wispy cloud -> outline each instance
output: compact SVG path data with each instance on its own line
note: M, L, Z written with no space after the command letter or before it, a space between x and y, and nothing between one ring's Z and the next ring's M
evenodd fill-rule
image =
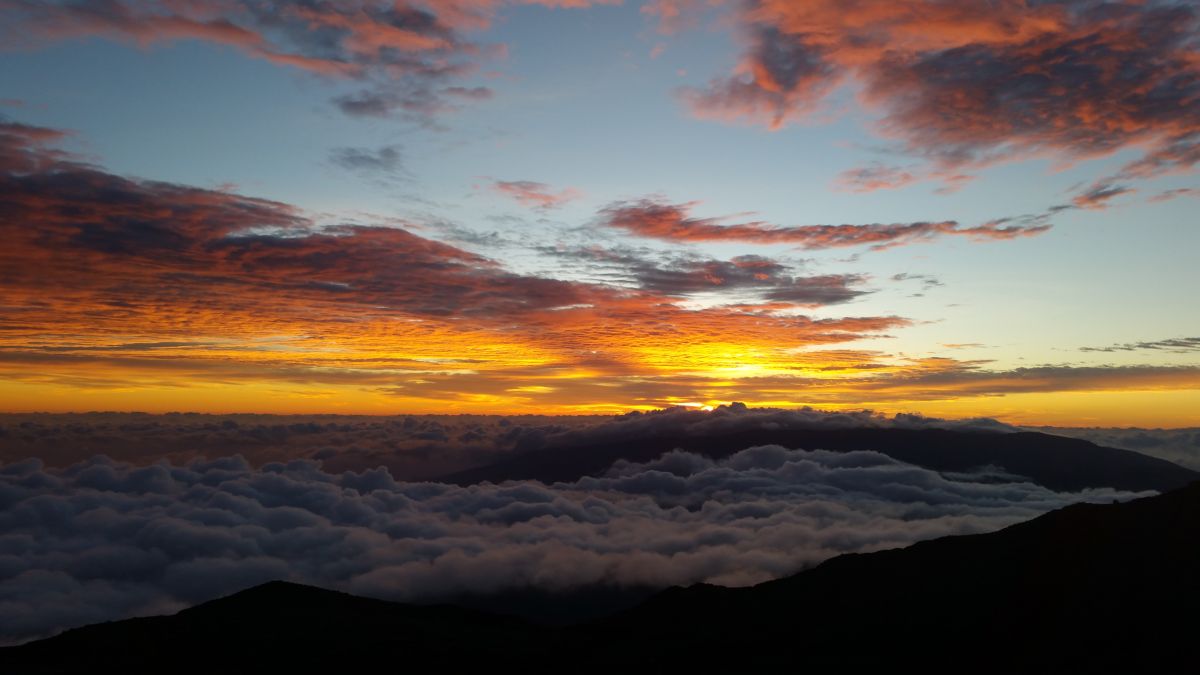
M1200 351L1200 337L1183 337L1152 341L1116 344L1105 347L1081 347L1080 351L1097 352L1137 351L1144 350L1158 350L1182 353Z
M726 224L729 217L698 217L691 215L698 202L672 203L656 198L647 198L636 201L615 203L604 209L601 215L606 225L640 236L673 241L736 241L761 244L791 244L807 249L822 249L839 247L868 246L876 250L931 240L946 236L960 236L976 240L1006 240L1040 234L1051 228L1048 224L1010 224L1000 221L971 226L952 221L883 224L858 224L781 226L759 221Z
M428 123L433 116L457 109L462 103L484 101L494 94L488 87L460 83L476 73L481 60L502 54L500 47L475 42L471 35L489 27L498 8L509 3L578 8L594 4L586 0L472 0L468 2L322 2L264 3L251 0L205 0L165 3L142 0L116 0L98 3L8 1L0 3L1 33L9 47L31 47L72 38L96 36L141 45L194 39L232 46L251 57L361 86L357 92L336 97L333 102L349 116L403 116Z
M527 207L544 210L558 208L571 201L578 199L582 196L582 192L576 188L568 187L557 190L544 183L525 180L508 181L496 180L490 185L493 190L510 198Z

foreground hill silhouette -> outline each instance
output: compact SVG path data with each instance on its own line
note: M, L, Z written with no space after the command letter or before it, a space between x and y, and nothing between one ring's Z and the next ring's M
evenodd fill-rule
M1173 463L1134 452L1095 445L1088 441L1034 432L1009 433L974 430L849 428L841 429L756 429L698 435L681 434L678 430L584 444L556 445L531 451L489 465L444 476L445 481L465 485L487 481L498 483L507 480L574 481L584 476L601 474L617 461L648 462L676 448L719 460L751 446L775 444L792 449L844 451L871 450L935 471L966 472L988 465L999 467L1056 491L1073 491L1102 486L1131 491L1176 489L1200 478L1199 473Z
M310 671L385 663L390 669L511 665L526 671L686 670L747 672L855 666L912 667L924 672L1158 672L1195 669L1197 653L1194 643L1200 596L1200 482L1167 494L1119 504L1070 506L994 533L943 538L888 551L840 556L792 577L740 590L701 585L668 590L631 610L598 621L565 628L542 627L518 619L453 607L420 607L374 600L276 581L169 616L127 620L72 630L56 637L0 651L2 672L90 672L98 663L120 672Z

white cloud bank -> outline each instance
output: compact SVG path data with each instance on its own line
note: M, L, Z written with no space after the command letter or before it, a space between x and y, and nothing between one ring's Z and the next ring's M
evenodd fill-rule
M12 643L103 620L167 612L272 579L286 579L396 600L424 600L456 594L531 587L552 590L591 585L751 584L792 573L839 553L895 547L934 537L994 530L1075 501L1125 499L1135 495L1105 489L1063 494L986 469L971 475L945 476L871 452L804 451L764 446L746 449L721 462L677 451L645 464L619 462L604 475L550 485L532 482L459 486L424 482L397 482L386 469L331 474L311 459L253 467L240 457L134 466L99 457L56 470L32 459L0 466L0 640Z

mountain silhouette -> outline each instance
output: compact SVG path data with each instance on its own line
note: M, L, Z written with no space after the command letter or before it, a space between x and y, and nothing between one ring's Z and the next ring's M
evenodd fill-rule
M839 556L791 577L739 590L706 585L668 589L634 608L606 618L567 627L541 626L512 617L449 606L415 606L370 599L284 582L269 583L165 617L141 618L83 627L45 640L0 650L0 669L13 673L90 672L100 664L117 672L314 671L385 664L390 668L518 667L530 672L673 671L762 672L856 668L911 668L923 672L1177 672L1194 668L1196 618L1200 600L1200 482L1166 494L1123 503L1073 505L993 533L942 538L887 551Z
M531 479L545 482L574 481L584 476L603 474L615 461L648 462L676 448L714 459L722 459L748 447L773 444L793 449L844 451L871 450L935 471L966 472L986 466L999 467L1056 491L1077 491L1092 487L1110 487L1121 490L1170 490L1200 479L1199 473L1167 461L1126 450L1098 446L1088 441L1034 432L1007 433L975 430L850 428L846 429L761 429L699 435L681 434L677 431L580 445L558 445L532 450L499 462L445 476L441 480L461 485Z

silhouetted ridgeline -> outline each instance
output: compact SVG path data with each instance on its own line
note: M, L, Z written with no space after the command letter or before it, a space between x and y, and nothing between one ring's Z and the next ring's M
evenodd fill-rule
M945 672L1187 672L1196 664L1195 633L1200 600L1200 482L1163 495L1117 504L1070 506L994 533L942 538L895 550L840 556L792 577L740 590L701 585L668 590L633 609L602 620L567 628L540 627L518 619L453 607L419 607L368 599L276 581L166 617L129 620L87 627L27 645L0 650L3 672L92 672L100 663L119 672L312 671L386 665L390 670L506 666L528 671L791 671L869 666Z
M594 441L590 435L585 444L560 443L482 467L448 475L441 479L463 485L487 481L533 479L545 482L574 481L583 476L601 474L617 461L646 462L676 448L713 458L723 458L747 447L774 444L787 448L818 449L839 451L872 450L934 471L967 472L986 466L996 466L1054 490L1076 491L1092 487L1106 486L1124 490L1171 490L1200 478L1200 474L1170 462L1130 451L1101 447L1087 441L1033 432L1004 433L982 430L870 428L822 429L755 429L696 434L673 428L642 436Z

